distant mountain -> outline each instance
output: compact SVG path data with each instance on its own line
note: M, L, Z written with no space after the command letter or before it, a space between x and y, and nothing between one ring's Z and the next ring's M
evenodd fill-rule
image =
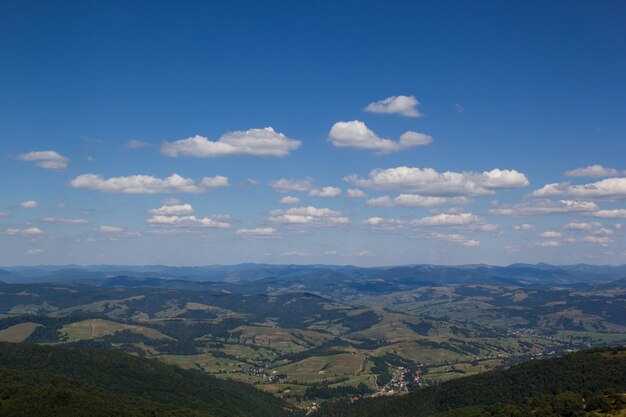
M5 267L0 275L3 281L26 283L49 282L97 285L146 286L181 288L219 288L231 291L250 291L263 292L276 287L285 288L297 286L308 291L327 292L329 288L356 288L360 291L385 292L401 291L427 285L504 285L532 287L552 287L556 286L575 287L608 283L626 277L626 265L616 266L578 264L565 266L542 264L513 264L507 267L483 265L441 266L437 265L415 265L368 268L351 266L241 264L228 266L173 267L157 265L137 266L74 266Z
M285 411L286 404L278 399L242 383L217 379L200 372L187 371L152 360L144 359L118 352L93 349L63 349L47 346L0 343L0 392L2 416L59 417L84 416L97 417L112 416L167 416L224 417L265 416L270 417L295 416L299 414Z

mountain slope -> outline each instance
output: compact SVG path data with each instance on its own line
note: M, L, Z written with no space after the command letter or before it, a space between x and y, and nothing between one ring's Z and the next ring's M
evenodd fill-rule
M283 402L270 395L238 382L219 380L196 371L187 371L152 360L148 360L117 352L94 349L62 349L46 346L5 343L0 343L0 386L3 390L0 405L0 416L11 410L30 409L29 416L114 415L132 416L163 415L218 416L230 417L257 416L277 417L286 415ZM85 410L98 410L102 404L107 414L92 413ZM109 409L107 404L115 404L115 411Z
M486 407L501 404L524 404L532 397L547 396L546 405L557 395L568 393L597 393L607 389L615 390L619 393L626 391L626 348L584 351L557 358L539 361L531 361L514 367L505 371L496 371L450 381L437 386L422 389L403 397L363 400L350 405L333 404L325 407L320 415L337 417L348 416L356 416L360 417L390 415L397 417L424 417L446 412L450 415L462 415L460 410L470 410L467 415L483 416L491 414L483 413Z

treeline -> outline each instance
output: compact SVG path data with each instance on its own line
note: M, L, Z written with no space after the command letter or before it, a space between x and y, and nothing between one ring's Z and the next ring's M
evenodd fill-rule
M547 395L546 403L537 407L547 410L554 405L549 401L557 401L558 394L573 393L584 399L611 389L619 393L626 392L626 348L583 351L552 359L528 362L504 371L495 371L445 382L437 386L424 388L403 397L363 400L351 405L339 402L326 404L318 415L335 417L356 416L362 417L388 415L396 417L425 417L447 412L455 416L457 411L465 408L463 416L527 416L532 415L545 416L541 413L537 414L497 414L504 408L526 410L534 406L529 399ZM562 396L558 401L565 399L572 396ZM544 414L549 417L555 414Z

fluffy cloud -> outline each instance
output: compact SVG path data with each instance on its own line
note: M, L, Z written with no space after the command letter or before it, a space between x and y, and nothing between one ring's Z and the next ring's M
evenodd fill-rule
M376 169L371 171L368 178L361 178L356 175L346 176L344 180L359 186L383 190L396 190L432 196L481 196L493 194L498 189L510 189L522 187L530 184L524 174L514 170L505 170L495 169L481 173L469 172L458 173L449 171L441 173L431 168L419 168L402 166L388 169Z
M526 224L517 225L513 226L514 231L515 230L528 231L534 229L535 226L530 224L524 223Z
M557 231L546 231L540 234L541 237L551 239L558 238L562 237L562 233Z
M35 208L39 205L38 204L36 201L32 200L28 200L20 203L19 206L20 208L25 209Z
M296 204L300 202L300 200L298 197L290 196L284 196L279 202L282 204Z
M569 200L561 200L557 201L541 199L539 200L530 200L519 204L509 205L505 205L489 210L490 214L513 216L529 216L555 214L578 213L591 212L598 209L598 206L593 202Z
M338 122L333 125L328 136L329 141L336 147L345 148L353 148L374 150L381 154L397 151L411 147L418 146L427 145L432 142L432 137L419 132L408 131L401 135L399 141L395 141L379 137L376 133L369 129L362 121L355 120L346 122Z
M105 235L108 235L110 240L116 240L119 238L135 238L143 236L139 231L127 231L121 228L116 226L106 225L102 225L95 229L95 232Z
M536 243L537 246L546 247L560 247L561 245L561 243L557 241L544 241L546 242L542 242Z
M33 162L38 166L45 169L64 170L67 166L69 162L69 158L61 155L55 151L50 150L46 151L36 151L17 155L15 159L24 161Z
M223 176L218 175L214 177L203 177L200 182L200 185L206 189L221 187L226 187L230 186L228 178Z
M102 233L119 233L123 232L123 229L119 227L107 225L100 225L96 230L97 232Z
M422 218L411 222L412 225L421 226L461 226L479 222L480 219L475 215L471 213L450 214L442 213L435 215Z
M311 190L316 188L316 186L312 179L307 178L303 180L287 179L282 179L274 180L270 182L270 186L279 192L287 192L292 191L303 192L307 192Z
M613 177L621 175L621 172L616 169L612 168L607 168L597 164L582 168L578 168L571 170L566 171L563 175L570 177L583 177L594 178Z
M379 206L394 207L398 206L407 207L433 207L448 203L459 204L467 203L468 200L464 197L449 198L443 197L424 196L417 194L402 194L393 198L389 196L383 196L367 200L367 204L371 206Z
M408 96L400 95L398 96L392 96L385 99L374 102L365 107L365 112L392 114L400 114L409 117L413 117L417 118L422 116L418 109L419 103L417 99L413 96Z
M308 192L309 196L320 197L332 197L339 196L342 192L341 188L328 186L326 187L318 187L312 178L308 178L303 180L287 179L279 179L270 182L270 186L279 192L287 192L291 191L300 192ZM291 204L290 202L285 204Z
M309 191L309 195L319 197L332 197L339 196L342 192L341 188L336 187L332 187L328 186L330 187L324 187L320 189L314 189Z
M451 243L459 244L464 246L473 247L480 245L480 241L472 239L470 239L465 236L458 234L449 234L435 233L431 233L426 237L433 239L439 240Z
M273 210L270 212L271 216L268 220L275 223L279 223L295 225L303 225L328 226L348 223L349 219L340 212L326 208L318 208L311 206L305 207L292 208L285 210Z
M362 191L363 190L357 189L348 189L347 192L347 196L351 198L362 198L367 197L367 194Z
M71 219L67 219L52 217L45 217L41 219L42 222L51 223L61 224L74 225L79 225L88 224L89 222L85 219L79 218Z
M213 217L208 217L198 218L194 215L183 216L171 215L155 215L145 221L152 225L162 225L171 226L192 227L215 228L229 228L230 224L226 222L222 221L222 219Z
M573 185L569 183L556 183L548 184L532 193L533 196L540 197L563 196L576 198L597 199L613 200L620 199L626 199L626 177L624 178L610 178L592 183L577 185Z
M269 227L257 227L259 228L245 229L239 229L235 232L237 235L249 237L267 237L272 236L276 234L276 229Z
M181 216L194 214L195 212L193 208L190 204L174 204L172 205L164 205L159 208L148 210L148 214L155 216L162 215L168 216L171 215L177 215Z
M598 244L605 247L609 245L609 244L613 242L613 240L606 236L601 237L597 236L593 236L589 235L591 236L586 236L582 238L582 242L593 243Z
M379 217L372 217L363 221L362 224L376 230L392 231L404 228L409 222L404 220L394 219L387 219Z
M565 225L565 229L570 230L583 230L585 231L593 229L601 226L601 224L597 222L571 222Z
M615 219L626 219L626 209L612 209L608 210L599 210L592 213L592 216L600 218Z
M200 157L214 157L232 155L271 156L281 157L287 155L301 145L300 141L291 139L269 127L261 129L252 129L245 131L235 131L224 134L216 141L210 141L205 137L197 135L189 138L163 144L160 151L165 155L171 157L185 156Z
M184 178L177 174L173 174L166 178L162 179L147 175L134 175L123 177L113 177L106 179L101 175L91 174L84 174L72 179L69 183L71 187L87 189L110 193L146 194L165 193L201 193L206 191L210 188L228 186L228 179L222 176L210 177L204 177L200 182L200 184L196 184L194 180L189 178Z

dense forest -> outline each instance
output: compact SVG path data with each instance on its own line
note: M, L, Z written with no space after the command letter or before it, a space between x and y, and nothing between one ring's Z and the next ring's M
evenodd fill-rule
M24 344L0 343L0 416L51 416L151 416L222 416L226 417L245 416L257 416L278 417L295 414L284 411L286 404L271 395L259 391L246 384L225 380L219 380L197 371L187 371L152 360L140 358L119 352L96 349L62 349L53 347Z
M626 348L583 351L552 359L528 362L504 371L496 371L458 379L423 389L402 397L366 399L349 404L342 402L324 404L319 416L330 417L356 416L360 417L390 415L401 417L453 416L474 417L508 416L513 417L538 416L544 417L585 416L597 411L606 412L624 407L622 392L626 392Z

